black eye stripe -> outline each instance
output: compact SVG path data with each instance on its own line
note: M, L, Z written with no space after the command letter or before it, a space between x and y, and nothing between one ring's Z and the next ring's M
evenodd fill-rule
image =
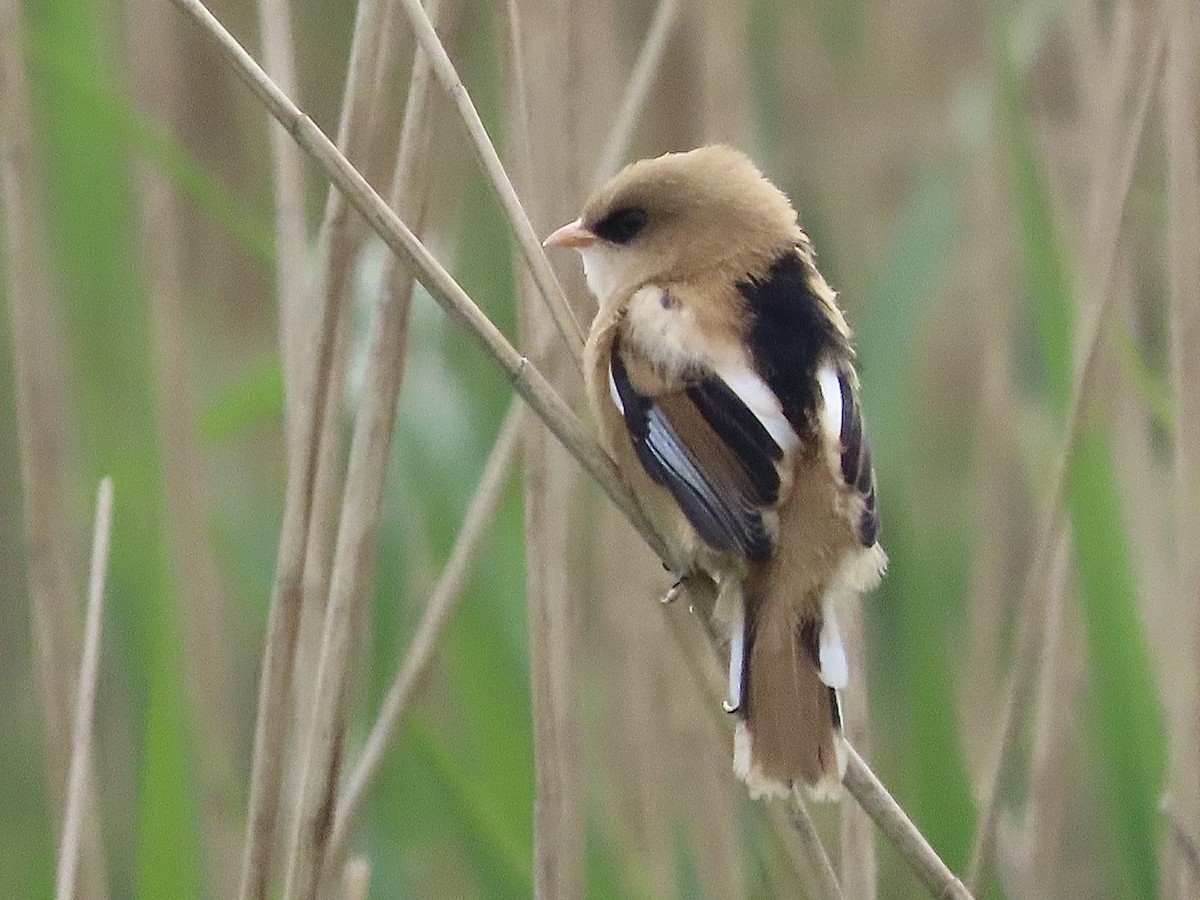
M640 234L646 226L648 218L646 211L640 207L622 207L609 214L594 225L592 229L597 236L606 241L617 244L627 244Z

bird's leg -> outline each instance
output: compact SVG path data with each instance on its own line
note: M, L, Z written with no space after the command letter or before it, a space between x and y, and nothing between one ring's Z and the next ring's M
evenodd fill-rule
M660 602L665 605L672 603L683 593L683 586L682 581L676 581L664 594Z

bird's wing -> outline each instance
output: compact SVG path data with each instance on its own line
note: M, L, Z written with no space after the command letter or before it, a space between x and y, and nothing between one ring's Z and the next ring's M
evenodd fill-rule
M869 445L863 422L862 413L852 373L843 369L837 372L838 389L840 396L840 423L839 427L840 455L840 469L843 480L863 498L863 505L858 524L859 539L866 548L876 544L880 527L880 520L876 495L876 484Z
M811 261L811 251L806 244L778 258L762 279L739 282L738 288L747 301L751 314L749 341L755 364L798 435L819 435L833 451L832 456L847 487L861 496L863 504L857 527L860 540L866 548L875 545L880 526L870 449L864 428L846 323L837 305L835 295Z
M689 379L685 386L654 393L640 391L631 377L619 343L614 344L610 365L612 396L620 408L637 456L648 475L670 491L689 521L707 543L718 549L739 552L754 560L769 558L773 550L773 536L763 516L779 500L784 449L761 419L739 392L736 377L732 384L714 371Z

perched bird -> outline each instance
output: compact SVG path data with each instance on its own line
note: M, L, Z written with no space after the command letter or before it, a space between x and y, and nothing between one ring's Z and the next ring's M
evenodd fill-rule
M836 796L846 765L838 691L848 683L848 665L836 618L841 607L878 583L887 561L881 547L874 475L862 419L850 332L833 291L815 267L812 247L789 200L741 153L726 146L710 146L633 163L594 193L579 218L550 234L546 246L577 248L599 308L586 345L586 386L605 443L632 493L666 539L670 558L664 561L677 577L706 574L718 588L714 614L729 636L729 711L737 715L733 767L754 796L784 796L799 784L821 799Z

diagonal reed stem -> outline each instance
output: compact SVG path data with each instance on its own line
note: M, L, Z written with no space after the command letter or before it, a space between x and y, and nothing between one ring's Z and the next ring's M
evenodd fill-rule
M508 412L485 466L444 569L431 594L408 650L392 682L357 763L340 794L327 853L331 866L344 859L350 838L365 808L368 791L381 771L386 755L433 659L434 650L461 597L486 532L501 498L501 492L515 461L519 435L526 417L524 405L515 400Z
M963 900L972 896L959 880L940 859L921 833L896 802L855 749L847 744L848 766L844 781L846 787L904 858L933 897Z
M540 241L474 105L451 60L419 0L399 0L409 18L420 46L429 57L435 76L458 109L480 162L511 224L521 253L558 329L577 363L581 363L584 332L551 268Z
M316 125L276 86L261 68L199 0L171 0L209 35L236 73L355 206L390 249L408 260L422 285L456 322L469 330L506 375L517 392L596 481L661 558L666 548L620 479L612 461L538 369L520 354ZM852 768L847 777L847 787L897 846L925 884L939 889L937 896L969 897L953 877L941 880L940 875L949 871L860 757L852 752Z
M56 900L71 900L75 897L81 833L86 804L93 736L94 709L98 677L103 604L112 524L113 491L111 478L104 477L99 484L93 536L84 641L74 712L72 747L67 783L67 794L56 879Z
M441 576L430 597L407 654L399 666L357 764L341 790L327 853L327 864L336 868L345 861L349 841L365 807L367 794L382 768L387 748L392 744L433 657L433 651L447 622L453 614L486 527L499 503L500 489L514 458L523 405L514 404L506 417ZM515 4L510 0L509 9L519 123L517 140L528 141L528 109L518 37L520 32ZM637 85L653 80L648 74L632 80L613 128L614 134L620 129L625 141L631 140L632 128L619 125L632 114L636 117L644 106L647 92ZM412 124L421 117L413 114L414 104L423 97L428 68L415 62L400 144L402 157L411 141ZM393 208L400 208L398 187L412 177L407 166L398 162L391 200ZM619 158L629 149L609 139ZM661 53L655 55L643 48L639 58L654 55L661 62ZM645 43L658 40L652 30ZM434 19L431 4L425 10ZM527 162L527 151L520 154ZM663 0L663 6L675 1Z

